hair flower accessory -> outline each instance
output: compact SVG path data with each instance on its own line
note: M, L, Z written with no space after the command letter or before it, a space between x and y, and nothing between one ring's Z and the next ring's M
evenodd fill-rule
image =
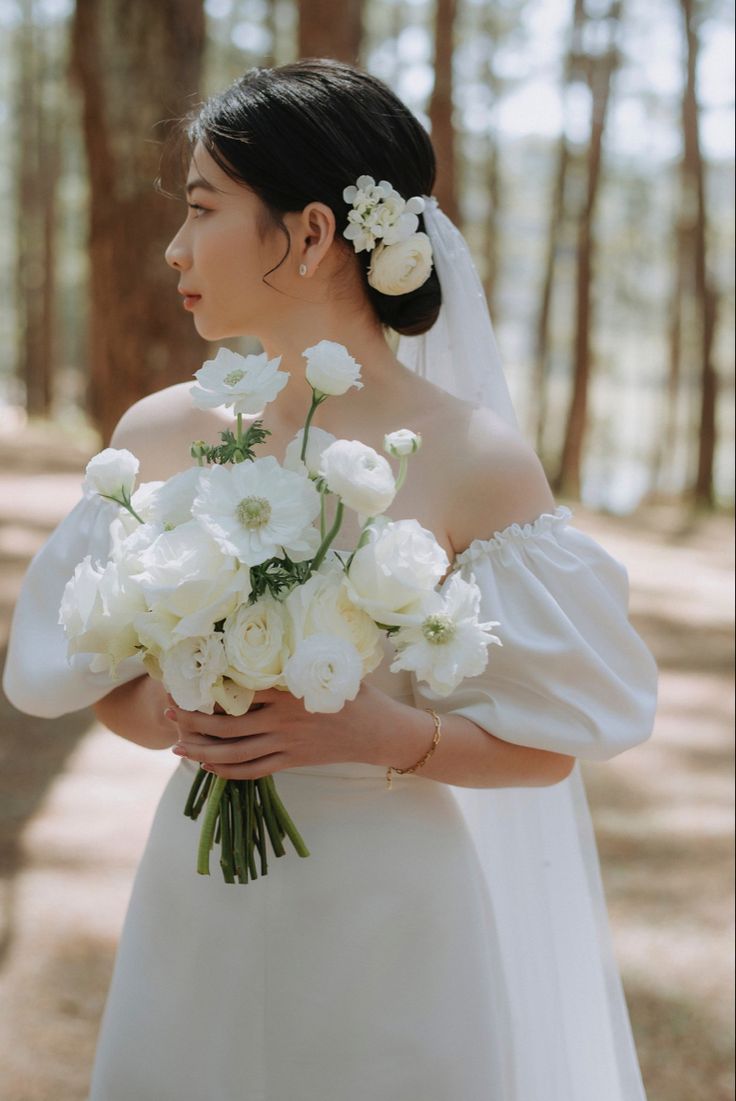
M343 236L352 242L356 252L373 251L367 282L382 294L397 295L408 293L422 285L430 275L432 267L432 248L428 235L417 231L419 223L418 217L425 209L425 199L419 195L405 200L386 179L377 182L370 175L361 175L354 184L343 189L343 200L352 206Z

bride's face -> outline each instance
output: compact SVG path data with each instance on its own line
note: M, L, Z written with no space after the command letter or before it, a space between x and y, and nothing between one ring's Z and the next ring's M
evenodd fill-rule
M289 256L280 269L267 276L271 287L262 281L262 276L279 263L287 247L283 232L271 228L262 241L258 227L258 214L264 209L261 201L252 191L238 184L222 171L201 144L196 143L187 178L187 201L189 208L184 222L166 249L165 261L179 273L179 289L193 297L182 299L184 307L192 313L197 331L205 339L214 341L243 334L258 336L278 309L283 311L285 298L273 288L288 289L291 268L297 263Z

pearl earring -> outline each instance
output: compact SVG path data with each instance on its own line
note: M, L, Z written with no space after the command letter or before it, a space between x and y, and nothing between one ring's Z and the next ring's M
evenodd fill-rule
M300 276L305 276L307 273L307 268L306 264L302 263L299 268L299 272Z

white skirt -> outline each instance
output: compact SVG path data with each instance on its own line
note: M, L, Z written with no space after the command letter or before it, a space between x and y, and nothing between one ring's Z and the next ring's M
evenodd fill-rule
M502 1101L509 1070L508 1008L486 884L464 817L447 785L413 775L395 776L388 791L383 767L350 763L281 771L275 777L278 790L311 853L301 859L285 839L286 855L277 859L269 852L269 873L245 885L223 883L215 847L209 877L197 875L195 865L200 825L182 814L196 765L184 759L173 774L161 798L133 888L100 1031L89 1101Z

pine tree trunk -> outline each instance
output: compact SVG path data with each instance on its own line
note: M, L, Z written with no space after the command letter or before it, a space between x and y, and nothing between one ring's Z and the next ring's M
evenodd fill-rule
M455 152L455 135L453 115L453 65L455 21L457 6L456 0L437 0L434 42L434 85L428 111L431 123L431 136L437 159L438 172L434 192L443 211L457 225L461 224L457 193L457 172Z
M328 57L354 64L359 64L363 32L363 0L342 0L338 5L332 0L299 0L298 8L299 12L298 52L299 58L318 57Z
M206 346L192 330L191 319L184 314L176 291L177 277L165 263L164 250L184 216L184 207L157 193L154 184L161 169L161 145L168 133L169 121L196 103L204 42L203 0L167 0L153 5L137 0L77 0L72 30L71 72L81 88L90 191L90 295L91 299L89 409L106 440L124 409L147 393L186 379L200 366Z

